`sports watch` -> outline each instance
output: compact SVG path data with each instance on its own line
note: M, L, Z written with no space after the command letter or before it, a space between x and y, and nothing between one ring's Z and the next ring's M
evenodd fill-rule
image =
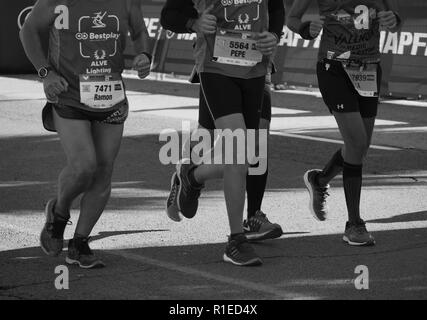
M43 79L47 77L49 73L52 69L52 68L48 66L44 66L39 69L38 70L38 74L39 78Z

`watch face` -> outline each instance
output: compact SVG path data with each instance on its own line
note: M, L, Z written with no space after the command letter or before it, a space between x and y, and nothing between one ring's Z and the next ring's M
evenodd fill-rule
M38 74L40 78L45 78L48 74L48 69L44 67L43 67L39 69Z

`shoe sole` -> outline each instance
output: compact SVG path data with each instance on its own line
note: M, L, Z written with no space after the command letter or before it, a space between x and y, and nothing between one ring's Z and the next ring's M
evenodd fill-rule
M254 242L259 241L270 240L280 238L283 234L283 233L282 229L273 229L263 233L253 233L249 232L245 233L245 235L248 240L249 241Z
M43 252L47 255L51 257L56 257L58 256L62 253L63 249L63 245L60 251L56 253L54 252L50 252L43 244L42 239L42 235L45 230L45 226L44 226L40 234L39 239L40 246ZM52 200L49 200L45 207L45 216L46 218L45 225L48 221L49 209L51 205L51 203L57 201L54 199L50 199Z
M105 264L101 261L97 261L94 263L90 265L82 265L80 262L80 261L72 259L68 257L66 257L65 260L67 264L72 265L78 265L80 268L85 269L103 268L105 267Z
M224 262L230 263L237 266L259 266L263 264L262 260L259 258L255 258L250 260L246 262L238 262L234 260L228 256L224 253L223 258Z
M314 170L309 170L311 171L307 171L304 175L304 182L308 191L309 191L310 198L309 207L310 212L314 218L318 221L322 222L326 220L326 218L321 219L318 216L315 212L313 208L314 202L314 194L313 189L310 182L309 183L308 175L309 173L313 171Z
M175 210L172 206L168 207L166 203L166 212L168 217L173 221L178 222L182 221L183 217L178 208L178 210ZM171 183L171 188L170 186L171 190L174 184L176 176L177 178L177 173L175 172L172 176ZM177 205L178 207L178 203L177 201Z
M365 247L374 246L376 244L375 240L367 242L362 243L354 242L350 241L348 237L347 236L343 236L343 241L345 242L349 245L354 246Z

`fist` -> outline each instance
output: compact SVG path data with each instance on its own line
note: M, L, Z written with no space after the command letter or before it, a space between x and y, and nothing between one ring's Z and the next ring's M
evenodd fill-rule
M320 33L323 28L324 23L324 19L321 18L321 19L313 21L310 23L310 27L309 29L311 37L316 38L318 37Z
M217 23L217 19L214 15L210 14L211 10L213 9L213 5L212 5L206 9L195 22L192 27L192 29L198 33L209 34L214 34L216 33Z
M151 63L149 57L145 54L143 53L138 55L134 58L133 65L133 69L137 71L138 72L138 76L141 80L142 79L146 78L150 73L151 67Z
M396 27L397 25L397 18L393 11L382 11L378 13L378 16L381 27L388 29L392 29Z

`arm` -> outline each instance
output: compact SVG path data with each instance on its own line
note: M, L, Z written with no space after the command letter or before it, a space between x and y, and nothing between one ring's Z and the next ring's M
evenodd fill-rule
M386 6L386 11L383 13L380 12L379 15L381 23L391 32L395 32L400 31L400 30L402 26L403 22L398 12L399 11L398 6L398 4L396 0L384 0L385 8Z
M42 67L49 65L48 60L48 55L45 51L42 44L48 36L50 26L54 23L55 17L54 9L55 10L56 1L50 0L38 0L31 13L24 23L19 35L26 54L37 71Z
M56 18L55 9L59 2L55 0L38 0L20 32L20 38L27 56L35 68L38 70L43 67L49 67L48 55L43 48L43 43L48 37L50 28L53 24ZM56 101L59 94L68 90L68 82L58 74L56 70L51 70L43 80L44 91L49 101Z
M129 12L129 28L135 51L137 55L135 57L133 63L133 69L138 70L138 75L141 79L145 78L150 74L152 58L151 51L149 48L149 39L150 39L144 20L141 4L140 0L127 0L128 4Z
M178 33L185 33L192 32L191 27L199 16L197 11L194 7L194 4L192 0L167 0L167 1L161 12L161 17L160 21L162 26L166 29Z
M269 18L269 31L277 36L278 42L279 42L282 35L283 29L283 27L285 23L285 9L284 5L283 0L270 0L268 4Z
M300 1L295 1L290 11L288 19L288 25L289 29L299 34L304 39L308 40L312 40L316 38L320 33L323 27L323 22L324 18L317 21L310 21L302 22L302 18L304 14L310 6L312 0L298 0Z

